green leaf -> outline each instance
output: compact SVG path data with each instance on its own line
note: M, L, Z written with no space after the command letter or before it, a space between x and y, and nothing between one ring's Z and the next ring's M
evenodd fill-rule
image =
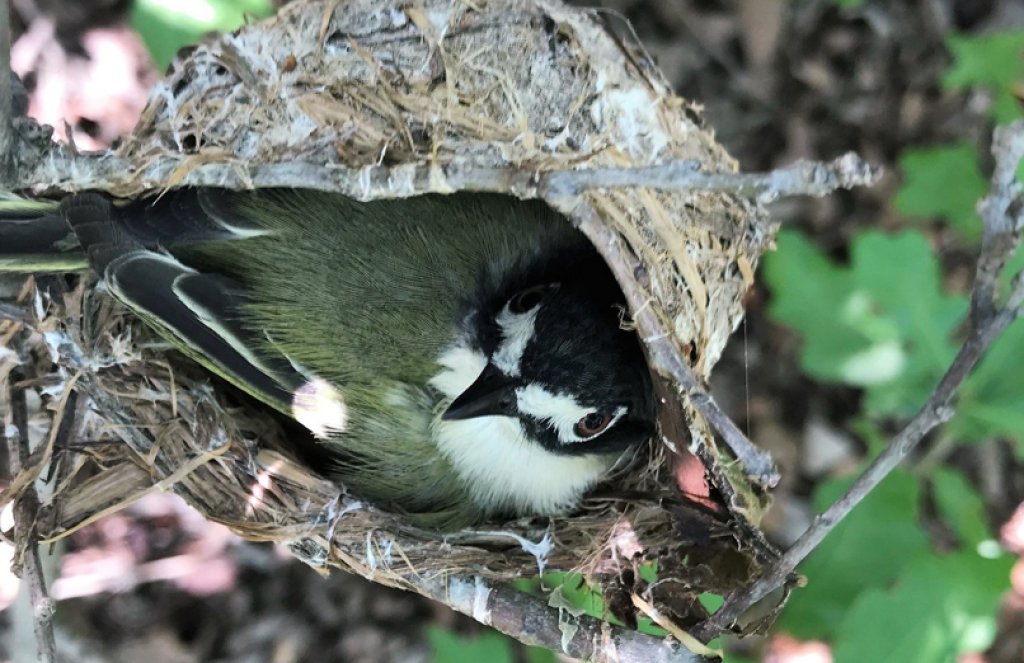
M132 8L132 24L141 37L158 68L165 69L181 48L198 42L208 32L229 32L243 25L247 16L257 18L271 15L274 11L270 0L134 0Z
M945 520L957 534L964 549L975 550L984 541L992 539L992 534L988 529L984 505L981 498L960 473L940 467L930 477L935 499L939 510Z
M950 337L963 318L967 305L962 297L942 294L938 264L924 236L915 231L891 235L878 232L863 232L854 239L851 248L851 264L847 267L835 265L798 232L780 232L777 251L765 259L765 276L773 295L769 313L774 319L795 329L803 337L800 358L803 369L815 378L866 388L865 410L871 416L910 415L923 402L956 353Z
M927 538L918 525L919 485L915 478L904 472L896 471L886 479L856 507L849 517L834 529L798 570L809 578L807 587L796 591L779 619L781 627L801 638L828 638L835 634L844 620L851 604L861 593L870 588L884 588L906 569L930 557L931 552ZM851 480L834 480L823 483L815 493L814 508L817 513L824 510L849 486Z
M526 657L526 663L558 663L559 659L553 651L542 647L525 647Z
M978 86L988 88L995 96L991 115L999 122L1008 122L1021 116L1020 106L1013 93L1013 87L1024 79L1024 62L1021 57L1024 46L1024 31L1011 31L977 36L953 35L947 36L947 45L954 57L954 64L946 73L943 82L947 89L955 90Z
M560 591L563 599L574 609L582 611L589 616L622 626L622 622L607 612L605 603L600 590L587 583L582 575L577 573L550 572L543 575L543 585L547 588ZM646 617L638 617L637 622L637 631L663 638L668 633L659 627Z
M971 550L943 557L922 559L910 566L892 589L873 588L865 591L854 601L840 627L832 649L835 663L871 661L899 661L903 663L954 661L959 654L983 650L991 643L996 627L996 610L1001 596L1007 589L1012 560L1007 556L994 560L983 558Z
M890 235L874 232L866 232L859 235L852 244L852 267L856 284L874 302L876 315L894 328L904 361L899 376L892 380L869 386L864 408L869 415L910 415L924 402L952 360L956 352L951 336L965 316L967 307L963 297L946 295L942 292L939 266L925 238L920 233L912 232Z
M706 592L700 595L698 599L702 605L709 613L713 613L719 609L724 603L724 596L712 593Z
M1024 320L1016 320L993 344L961 389L956 416L949 424L950 433L965 440L980 441L999 435L1015 438L1019 445L1024 444L1024 371L1020 371L1020 361L1024 353Z
M965 143L944 146L905 150L900 157L900 167L903 173L904 181L894 200L895 208L903 214L913 217L942 217L968 241L976 242L980 236L981 222L975 210L976 203L987 192L987 183L979 168L977 150L973 145Z
M427 637L433 652L432 663L465 663L473 661L488 661L488 663L514 663L512 641L505 636L495 631L489 631L472 638L465 638L438 627L432 626L427 628Z
M543 575L543 585L550 590L560 589L562 596L572 608L583 611L590 616L600 619L605 619L605 605L600 590L590 585L580 573L550 572Z
M801 352L801 361L805 370L816 377L838 381L842 377L836 366L836 358L849 356L870 347L868 341L854 330L839 322L843 305L854 288L851 273L835 266L813 246L802 234L791 231L782 231L778 235L776 252L765 257L765 277L773 292L770 313L774 319L792 327L802 334L804 342Z

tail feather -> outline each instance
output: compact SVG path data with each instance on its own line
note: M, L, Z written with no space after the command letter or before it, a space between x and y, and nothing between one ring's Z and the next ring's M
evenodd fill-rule
M68 224L60 213L57 203L5 198L0 200L0 272L68 272L88 269L88 262Z

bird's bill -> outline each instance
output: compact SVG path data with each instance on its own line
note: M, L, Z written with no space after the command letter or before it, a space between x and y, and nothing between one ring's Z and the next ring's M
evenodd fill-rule
M484 416L509 415L514 414L516 399L515 389L521 385L518 379L505 374L489 363L477 379L460 395L452 403L442 416L442 420L462 420Z

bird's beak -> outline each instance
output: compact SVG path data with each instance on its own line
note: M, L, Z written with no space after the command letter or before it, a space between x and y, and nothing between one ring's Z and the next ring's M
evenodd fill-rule
M484 416L509 415L514 413L516 400L515 390L519 385L519 381L503 373L491 364L488 364L477 379L460 395L453 401L441 418L445 420L461 420Z

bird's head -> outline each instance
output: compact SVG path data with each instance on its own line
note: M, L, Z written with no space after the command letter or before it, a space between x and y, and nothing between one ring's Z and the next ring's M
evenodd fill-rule
M442 418L449 421L491 416L517 418L525 435L553 453L570 454L612 453L647 440L654 431L654 411L650 378L636 334L628 328L621 292L596 253L579 258L567 258L540 268L525 270L521 277L510 279L481 302L473 318L474 333L487 362L479 377L452 402Z

